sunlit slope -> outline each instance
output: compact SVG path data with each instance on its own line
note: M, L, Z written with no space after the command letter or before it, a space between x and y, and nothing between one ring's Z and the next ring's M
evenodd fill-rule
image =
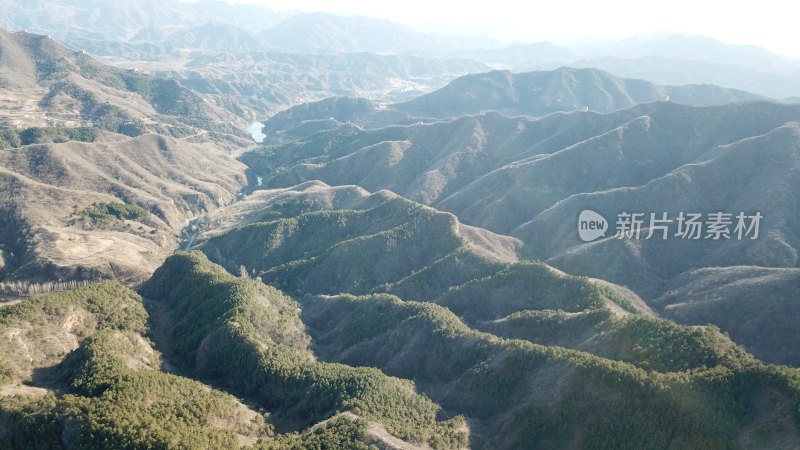
M4 125L19 128L54 126L73 127L79 125L93 126L109 131L135 136L148 132L155 132L176 137L182 137L209 132L216 133L215 140L242 143L243 132L230 125L235 116L229 111L206 102L202 96L184 87L178 81L159 78L130 69L122 69L105 64L83 52L70 49L47 36L21 32L11 33L0 29L0 82L7 88L0 96L4 106L0 119Z
M174 271L182 258L200 278L215 272L220 276L204 286L203 294L217 294L195 300L218 308L188 324L160 302L144 301L133 291L114 282L99 283L68 292L30 298L13 305L0 307L0 340L4 341L0 358L0 445L4 448L229 448L282 449L339 448L368 449L370 445L418 447L389 434L388 429L411 440L430 443L434 448L460 448L465 439L465 428L455 429L462 421L436 422L438 407L424 396L416 395L410 382L386 376L376 370L358 369L338 364L316 363L307 348L308 340L297 317L297 304L274 289L226 275L198 255L185 254L171 259L162 271ZM200 333L214 331L201 350L191 354L219 364L223 354L229 368L246 363L247 358L263 352L262 369L239 374L218 385L240 394L249 383L245 397L250 407L221 390L183 376L199 372L184 366L185 358L173 352L187 341L187 326ZM256 379L245 383L246 376L266 372L269 366L282 387L295 386L290 393ZM222 321L216 314L227 316L230 329L248 333L249 340L223 339ZM264 414L266 405L283 401L283 408L276 407L276 415ZM267 389L273 389L285 397L267 395ZM217 383L218 379L200 373L201 378ZM285 413L293 417L291 424L285 420ZM282 372L289 367L296 367L295 372ZM176 283L176 292L186 287Z
M471 330L447 309L427 303L405 302L387 295L356 297L346 296L307 297L302 301L304 322L308 325L319 356L326 360L380 367L388 373L415 379L435 401L447 408L465 414L473 426L473 446L480 448L510 448L685 447L781 447L797 440L798 376L796 370L765 366L746 357L733 357L708 368L700 367L688 372L667 373L649 372L632 365L562 348L538 345L519 340L506 340ZM669 361L671 350L682 357L701 348L688 339L681 349L656 344L646 350ZM633 323L625 334L646 347L652 336L641 323Z
M3 341L0 363L0 445L4 448L138 448L148 447L175 448L179 441L185 446L238 448L240 442L254 442L260 438L269 438L273 433L258 413L247 408L232 397L197 382L161 371L162 357L146 336L148 315L136 293L114 282L104 282L63 293L31 298L15 305L0 307L0 335Z
M132 138L103 133L101 141L91 143L68 142L26 146L0 151L0 226L4 230L0 242L5 261L2 274L7 280L45 281L55 279L81 279L114 278L124 281L141 281L150 275L174 248L188 219L233 202L237 193L246 183L243 165L215 146L194 144L153 134Z
M692 330L654 318L653 312L636 296L627 295L617 287L585 278L571 276L539 262L504 259L503 244L510 242L509 238L461 225L450 216L383 192L370 195L356 187L328 187L314 182L289 190L261 191L260 202L252 198L248 205L236 205L218 212L217 217L233 217L250 224L210 233L214 236L199 247L234 273L243 273L300 295L386 292L412 299L437 303L450 309L470 326L502 336L525 339L537 343L575 348L653 369L672 371L715 365L741 356L735 345L713 328ZM647 336L648 345L638 341L638 332Z
M265 146L240 157L270 187L287 187L316 178L331 185L355 184L371 191L387 189L413 200L455 213L465 222L499 232L506 232L532 219L547 208L572 195L642 185L698 160L716 148L768 133L787 123L800 120L800 107L761 102L697 108L662 101L608 114L585 113L557 114L538 120L508 117L492 113L432 123L364 130L352 125L313 134L286 144Z
M317 362L308 346L309 340L299 316L298 304L278 290L255 281L232 276L197 252L173 255L143 287L143 294L156 301L161 312L172 319L161 333L166 353L174 357L183 370L199 378L223 387L251 402L270 410L280 425L290 428L303 428L346 411L380 423L392 434L403 439L430 444L438 448L458 448L466 438L459 418L444 423L437 420L440 407L424 396L416 393L413 383L385 375L377 370Z
M267 145L240 158L262 177L268 188L284 188L312 179L334 185L355 184L370 190L388 189L411 199L454 214L464 223L518 238L523 244L522 257L540 259L569 273L604 279L631 288L658 310L655 300L673 290L681 277L703 268L748 266L767 268L798 268L797 205L797 126L800 116L798 106L759 102L697 108L662 101L607 114L584 113L554 114L538 120L511 118L494 113L429 123L364 130L352 126L319 132L283 145ZM685 240L678 238L631 241L610 239L583 244L576 231L578 214L587 208L605 215L613 234L619 212L666 213L674 219L679 212L763 214L759 239ZM682 323L697 325L715 323L758 356L774 363L797 363L796 353L788 350L776 354L758 332L737 332L737 309L718 308L712 316L692 307L679 317ZM736 295L750 300L754 309L764 302L771 305L752 326L788 331L795 316L777 311L792 310L794 291L777 284L756 295ZM681 303L702 300L698 290L686 291ZM781 332L782 339L796 342L796 333Z

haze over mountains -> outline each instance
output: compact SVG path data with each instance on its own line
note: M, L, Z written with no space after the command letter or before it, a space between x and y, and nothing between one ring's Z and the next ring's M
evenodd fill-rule
M143 0L110 3L101 1L61 1L45 0L30 2L11 0L2 12L3 26L59 36L84 36L108 40L127 40L143 30L173 30L177 28L197 26L213 21L220 21L245 30L256 31L281 22L282 14L263 7L243 4L234 5L220 1L183 2L172 0L163 1Z
M348 17L325 13L303 13L277 12L258 6L209 1L187 3L174 0L164 2L132 1L123 5L59 0L37 0L25 3L25 9L13 3L0 14L0 25L11 30L25 30L51 34L69 45L101 56L133 61L150 61L148 69L157 70L159 63L171 58L173 67L188 55L207 53L278 52L314 54L347 53L411 54L435 59L450 58L469 59L495 68L522 71L553 69L563 65L600 68L622 77L639 78L663 85L712 84L778 98L799 97L800 63L754 46L729 45L703 36L673 35L640 36L614 43L568 48L560 47L547 42L506 44L483 37L446 36L434 33L422 33L392 22L364 17Z
M0 448L243 448L247 449L790 448L800 446L800 304L800 110L796 62L755 47L733 46L696 36L653 36L569 49L546 43L503 44L490 39L422 33L388 21L319 13L297 14L221 2L11 1L0 13L0 29ZM760 213L758 239L680 239L671 227L668 238L619 239L614 234L619 214ZM587 208L608 220L607 234L589 243L580 238L578 216ZM261 124L264 141L253 142Z
M366 129L372 129L395 125L426 123L442 119L493 111L512 116L540 117L559 112L585 111L610 112L628 108L640 103L659 102L672 102L695 106L706 106L765 99L755 94L708 85L660 86L641 80L619 78L597 69L578 69L562 67L552 71L540 71L516 74L506 71L496 71L459 77L439 90L401 102L390 104L375 102L366 98L334 97L295 106L276 114L264 123L265 143L281 143L305 137L317 131L331 130L348 123Z
M470 60L458 59L435 59L405 55L380 55L368 53L336 54L302 54L253 52L244 54L221 54L200 56L177 68L165 68L154 71L157 76L180 80L181 84L202 93L218 98L219 102L235 105L242 114L254 119L262 119L291 105L335 96L350 95L362 96L378 101L398 101L408 99L442 86L454 77L472 72L488 70L487 66Z
M21 14L14 4L4 10L0 23L7 28L37 32L69 30L69 35L50 33L58 37L84 37L107 41L160 43L162 38L172 35L176 38L187 35L254 36L272 50L306 53L329 52L380 52L430 54L448 52L462 52L460 56L469 58L469 52L484 53L495 63L505 62L516 67L551 62L566 63L581 58L619 57L628 59L652 56L719 63L766 71L792 66L788 60L758 47L729 45L704 37L676 35L633 38L610 44L588 45L572 50L544 43L508 45L485 37L453 37L430 33L422 33L392 22L364 17L350 17L324 13L296 13L276 12L264 7L244 4L229 4L218 1L182 2L173 0L164 2L142 0L110 5L94 2L38 0L28 4L30 14ZM510 64L513 59L524 60L523 64ZM535 55L550 55L536 60ZM201 45L192 48L206 48Z

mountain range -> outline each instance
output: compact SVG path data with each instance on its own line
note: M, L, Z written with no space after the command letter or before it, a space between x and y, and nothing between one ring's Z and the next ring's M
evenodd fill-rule
M228 53L198 56L178 67L160 68L153 73L157 76L175 80L199 93L214 97L216 103L234 105L229 107L254 120L270 116L291 106L334 96L357 95L383 102L405 100L441 87L456 77L472 72L488 70L487 66L470 60L429 58L406 55L380 55L371 53L333 54L301 54L253 52L239 55Z
M569 64L575 67L598 68L625 77L645 79L656 83L672 85L696 84L702 83L744 90L780 99L798 96L797 70L771 72L746 68L734 65L698 60L690 60L682 58L668 58L656 56L647 56L628 59L613 57L609 57L577 60Z
M619 78L599 70L562 67L553 71L540 71L514 74L508 71L497 71L460 77L439 90L413 99L396 106L400 110L424 117L452 117L479 113L483 111L497 111L509 115L527 115L537 117L560 111L585 110L607 112L628 108L636 104L660 101L667 101L696 106L700 106L757 100L761 98L756 94L708 85L658 86L644 80Z
M655 102L608 114L581 112L550 115L540 119L510 118L496 112L419 124L390 126L368 130L345 124L285 144L271 145L243 155L242 159L268 188L286 187L310 180L320 180L331 185L358 185L370 190L388 189L405 197L455 214L465 223L519 238L526 245L525 256L544 260L568 272L597 277L628 286L649 301L655 301L672 281L702 268L745 266L797 268L797 235L792 225L796 210L792 197L796 150L796 123L800 115L798 106L756 102L697 108L669 102ZM766 217L759 241L618 240L613 238L582 244L575 230L579 211L589 208L612 219L623 211L666 212L675 217L679 211L709 213L714 211L759 212ZM767 348L756 333L737 334L724 328L741 344ZM795 364L797 355L791 351L772 361ZM787 323L794 319L778 312L768 320ZM683 315L681 320L694 324L696 319ZM707 313L702 320L714 322ZM670 310L662 299L659 306ZM691 296L679 300L692 303Z
M797 331L800 255L800 105L780 93L792 91L793 62L757 48L725 45L702 37L653 36L571 50L544 43L505 46L487 39L424 34L387 21L322 14L277 13L257 6L141 0L119 3L37 0L26 5L13 1L0 12L0 26L42 30L68 43L28 32L0 32L0 448L330 449L707 448L795 448L800 440L800 340ZM775 77L774 96L705 84L669 85L564 63L602 58L714 66L735 78L749 73ZM680 234L684 215L699 213L703 232L694 240ZM635 213L643 216L641 235L616 233ZM737 214L759 220L755 229L734 229ZM729 213L728 235L712 237ZM491 70L536 65L535 71ZM264 142L253 142L261 124Z
M563 67L552 71L539 71L515 74L507 71L495 71L459 77L436 91L415 97L410 100L392 104L371 101L365 98L333 97L292 107L273 115L263 124L267 143L278 143L307 137L315 131L330 130L347 123L366 129L372 129L395 125L422 123L491 111L513 116L539 117L558 112L586 111L609 112L629 108L637 104L656 102L672 102L695 106L707 106L761 100L765 98L751 93L707 85L660 86L641 80L620 78L596 69L578 69Z
M597 400L608 406L608 399L585 391L613 389L618 382L636 391L650 392L648 377L688 369L695 382L702 384L704 370L730 367L734 374L748 357L715 328L691 329L658 319L640 299L621 288L559 272L544 264L509 258L522 249L519 242L461 224L454 216L427 208L386 192L371 194L353 186L330 187L316 182L274 191L262 191L242 205L235 205L212 216L208 233L198 248L231 270L283 288L300 298L302 317L319 356L325 361L378 367L392 375L414 379L431 398L448 410L466 415L472 446L516 448L526 441L564 443L572 438L553 430L552 407L567 430L582 429L584 447L595 441L620 445L608 430L619 420L666 435L672 419L661 416L652 423L636 409L661 410L672 389L683 389L664 378L665 389L653 391L647 406L612 407L602 416L577 412ZM570 374L559 389L541 398L544 390L565 373ZM568 400L574 388L584 393L578 408ZM647 368L651 374L634 382L635 367ZM693 439L716 441L708 427ZM654 439L633 433L626 433L627 440ZM648 342L646 349L632 342ZM500 339L474 329L505 337ZM521 411L509 416L508 409ZM620 404L634 400L626 396Z
M48 33L72 46L98 55L154 61L170 54L175 56L186 50L211 52L276 51L298 53L351 53L355 52L412 53L421 56L470 59L502 69L523 70L552 69L562 65L600 68L624 77L641 78L660 84L713 84L780 98L800 95L797 88L798 62L755 46L731 45L702 36L674 34L637 36L617 42L585 45L568 48L547 42L506 44L484 37L461 37L419 32L393 22L362 17L348 17L325 13L298 13L273 11L257 5L235 4L209 0L197 2L135 0L124 5L58 0L38 0L21 5L15 0L0 15L0 25L6 29Z
M209 22L223 22L238 28L255 32L279 23L286 15L261 6L244 4L231 5L224 1L206 0L196 2L140 0L129 1L122 3L109 3L95 0L87 1L75 1L38 0L31 2L10 0L0 14L0 26L17 31L21 30L49 34L62 38L81 36L110 41L117 40L126 41L146 29L174 30L183 27L199 26Z
M585 55L591 55L596 58L613 56L618 58L633 59L651 56L670 59L674 58L695 61L703 61L731 66L738 66L753 70L768 72L783 70L791 67L788 59L758 46L726 44L711 38L695 35L670 34L662 36L638 36L609 44L589 45L582 48L581 52Z
M266 29L259 34L259 38L274 48L291 52L314 53L319 51L341 53L364 52L391 52L395 53L412 52L422 54L489 46L500 46L496 42L480 37L473 38L444 36L434 33L421 33L389 21L356 16L350 17L319 13L296 14L274 27Z
M216 134L219 141L230 140L239 145L245 134L230 123L240 120L222 106L215 105L176 81L159 78L131 69L122 69L107 65L80 51L74 51L47 37L23 32L10 33L0 29L0 83L4 88L2 96L5 107L1 119L4 124L17 128L89 126L134 137L150 130L181 138L207 133Z

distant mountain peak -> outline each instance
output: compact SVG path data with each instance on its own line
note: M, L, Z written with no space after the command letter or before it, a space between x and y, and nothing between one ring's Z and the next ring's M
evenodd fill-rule
M443 117L477 113L488 110L497 110L506 114L540 116L559 111L586 110L605 112L628 108L636 104L666 100L693 105L707 105L759 99L757 95L741 91L723 89L715 86L660 86L641 80L620 78L600 69L562 66L554 70L513 73L507 70L497 70L480 74L471 74L460 77L441 89L398 105L398 109L420 116Z

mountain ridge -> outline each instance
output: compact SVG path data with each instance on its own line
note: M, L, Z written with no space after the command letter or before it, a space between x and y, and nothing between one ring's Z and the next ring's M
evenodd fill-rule
M347 124L284 144L266 146L240 157L263 180L264 188L286 187L314 179L333 185L355 184L370 190L389 189L398 194L456 215L461 222L516 237L526 244L522 257L540 259L567 272L604 279L626 286L653 303L676 276L695 269L747 265L797 267L796 234L790 224L795 210L791 203L796 148L796 124L800 118L798 106L767 102L742 103L698 108L658 101L607 114L584 112L551 115L540 119L511 118L495 113L417 124L392 126L370 130ZM622 210L667 211L673 219L679 210L751 212L759 210L772 218L758 241L682 242L677 238L667 241L624 241L611 238L583 245L573 227L579 212L588 208L612 219ZM690 324L719 323L743 345L771 362L795 364L796 356L786 351L778 359L754 333L740 332L720 309L719 321L698 309L696 317L681 316L681 322ZM771 320L788 325L792 315L757 316L761 327ZM741 181L732 191L724 181L727 172ZM369 166L368 172L349 169Z
M768 100L756 94L704 85L672 86L658 86L643 80L620 78L600 70L563 67L554 70L519 73L500 71L467 75L457 78L438 90L398 103L371 102L364 98L334 97L291 107L274 115L264 122L268 142L278 143L307 137L315 131L334 129L344 124L352 124L369 129L449 119L495 111L506 115L540 117L553 113L580 111L612 112L631 108L637 104L666 101L693 106L711 106L729 103Z

